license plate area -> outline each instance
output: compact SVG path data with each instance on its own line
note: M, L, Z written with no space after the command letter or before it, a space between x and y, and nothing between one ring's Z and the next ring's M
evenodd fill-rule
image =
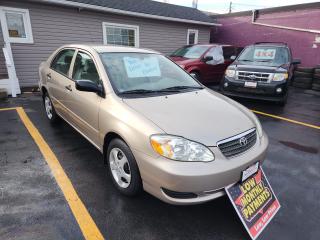
M251 82L247 81L244 83L244 87L251 88L256 88L257 86L257 82Z
M241 178L241 182L244 182L245 181L252 176L258 172L259 168L259 162L256 162L256 163L250 166L246 169L243 172L242 170Z

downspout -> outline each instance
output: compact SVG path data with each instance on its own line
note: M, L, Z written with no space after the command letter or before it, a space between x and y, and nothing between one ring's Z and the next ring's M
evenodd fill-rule
M262 26L275 28L289 30L304 32L320 34L320 30L310 29L297 28L284 26L278 25L269 24L261 23L256 22L257 17L258 19L259 11L257 10L253 10L252 13L252 24Z

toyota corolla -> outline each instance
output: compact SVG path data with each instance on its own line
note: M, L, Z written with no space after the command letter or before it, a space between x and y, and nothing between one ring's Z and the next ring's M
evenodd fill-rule
M121 193L132 196L144 190L166 202L174 204L193 204L209 201L225 194L225 187L241 181L246 169L252 170L252 166L257 166L263 162L268 144L268 139L255 115L251 111L234 101L205 87L169 59L155 51L133 48L108 46L66 45L55 51L45 62L41 63L39 71L40 77L39 85L43 96L44 107L48 120L56 127L59 120L64 119L102 153L108 167L110 179Z

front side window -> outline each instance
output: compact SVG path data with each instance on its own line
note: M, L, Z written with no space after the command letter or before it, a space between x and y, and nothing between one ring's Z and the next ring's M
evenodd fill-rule
M68 76L68 74L73 56L75 52L75 50L73 49L64 49L58 53L54 59L51 64L51 68L56 71L64 75Z
M72 78L75 80L89 80L97 84L97 86L100 82L100 80L99 75L94 62L91 57L87 54L83 52L79 52L76 57L73 71Z
M103 24L104 44L111 45L128 46L135 47L139 47L139 28L138 26L128 25L106 23Z
M155 94L165 91L175 91L183 89L189 89L202 88L200 84L178 66L164 56L157 54L135 53L101 53L100 56L112 85L117 93L120 94L141 92Z
M170 55L172 57L180 57L192 59L196 59L201 57L210 47L211 46L207 46L196 45L192 46L185 46L177 50Z
M4 22L4 31L7 31L8 35L7 34L9 42L18 43L33 43L33 39L30 20L29 11L25 9L7 8L0 8L0 17Z

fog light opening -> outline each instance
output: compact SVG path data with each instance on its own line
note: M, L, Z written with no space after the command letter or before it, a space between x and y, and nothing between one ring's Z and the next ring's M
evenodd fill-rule
M277 88L276 91L277 93L281 93L282 92L282 88Z
M228 83L226 81L224 84L225 89L226 88L228 87Z

